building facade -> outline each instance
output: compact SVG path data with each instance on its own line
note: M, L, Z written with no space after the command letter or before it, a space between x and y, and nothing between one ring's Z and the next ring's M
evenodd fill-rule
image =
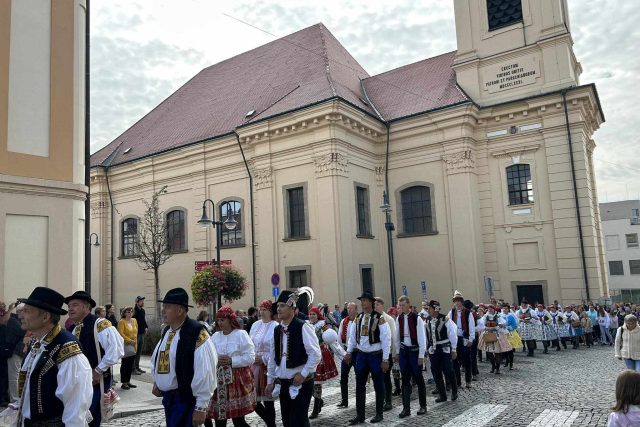
M602 214L602 223L605 240L606 255L608 263L610 290L612 294L617 300L640 302L640 247L638 236L640 229L640 200L635 200L599 204Z
M272 295L272 273L282 276L281 288L308 285L316 290L317 300L332 304L355 299L365 288L388 300L391 294L385 214L379 208L388 192L397 296L405 290L415 300L424 298L421 282L426 282L426 296L447 302L456 288L473 301L488 300L489 294L512 302L525 297L535 301L596 299L609 293L593 165L594 133L604 120L594 85L579 84L580 66L574 57L566 1L455 1L458 50L370 77L321 23L205 69L92 158L92 227L106 242L93 255L93 281L101 290L101 298L122 305L141 293L153 296L153 275L140 271L126 242L135 238L135 226L153 192L167 185L159 203L172 224L173 257L160 269L162 291L177 285L188 288L195 263L215 257L215 233L197 226L206 197L216 204L217 217L232 212L240 227L223 233L222 257L243 270L251 282L247 296L236 305L244 308Z
M66 295L84 288L84 264L85 222L84 203L86 199L84 143L85 139L85 4L84 0L34 1L7 0L0 2L0 299L11 302L26 295L36 286L48 286Z

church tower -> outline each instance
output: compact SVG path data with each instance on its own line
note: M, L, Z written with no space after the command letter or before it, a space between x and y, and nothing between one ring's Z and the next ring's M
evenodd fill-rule
M546 93L578 85L581 67L574 55L566 0L454 0L457 41L457 52L454 64L458 85L477 103L484 106Z

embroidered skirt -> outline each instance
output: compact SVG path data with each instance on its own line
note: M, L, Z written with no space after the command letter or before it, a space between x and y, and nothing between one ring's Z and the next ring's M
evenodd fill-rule
M267 366L261 363L252 365L252 370L254 378L254 384L256 395L256 400L260 402L261 401L273 401L274 399L266 395L265 390L267 383Z
M544 324L540 326L541 335L540 339L543 341L550 341L555 340L559 337L558 336L555 329L554 330L553 325L545 324Z
M501 353L510 351L513 349L507 338L509 334L505 331L497 331L497 340L494 342L486 342L485 338L489 331L484 331L480 336L478 344L478 350L483 351L489 353Z
M321 360L316 369L316 372L314 380L316 384L325 382L333 378L338 376L338 371L334 359L333 354L329 348L328 345L324 343L320 345L321 353Z
M515 349L519 349L523 348L523 344L520 336L517 330L510 331L507 337L507 340L514 350Z
M558 337L563 338L572 337L571 329L569 324L561 323L557 323L559 324L554 325L557 332Z
M533 323L521 322L518 327L518 329L520 336L523 341L534 340L538 340L540 336L539 327Z
M255 410L256 402L256 396L254 388L254 379L251 367L231 368L228 366L218 366L217 371L217 388L211 400L207 417L211 419L221 420L239 417L249 414Z

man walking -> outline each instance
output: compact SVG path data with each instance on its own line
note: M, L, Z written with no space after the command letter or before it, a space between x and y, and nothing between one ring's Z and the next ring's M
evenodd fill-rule
M146 314L144 308L145 296L136 296L136 302L134 308L134 313L133 318L135 318L138 326L136 355L134 361L134 366L133 375L139 375L146 372L140 368L139 362L145 335L148 329L148 326L146 320Z
M472 348L475 336L475 320L472 312L463 306L464 298L460 292L456 290L452 299L454 306L451 311L449 317L457 327L457 357L454 361L454 370L457 386L461 387L461 368L464 364L466 388L471 388L472 374L471 347Z
M384 300L379 297L375 297L375 311L381 315L384 319L385 323L389 325L391 341L391 347L389 355L389 364L390 368L384 373L385 395L385 401L383 409L385 412L390 410L393 408L392 403L392 385L391 376L392 372L393 356L397 354L398 350L394 339L397 331L395 319L386 313Z
M358 298L361 302L362 312L357 316L355 325L351 329L349 335L347 353L344 359L346 363L354 363L356 375L356 416L349 421L349 425L364 423L365 417L366 384L369 374L373 378L376 404L376 414L369 422L376 423L383 421L384 391L384 374L389 368L389 358L391 346L391 336L389 326L381 315L373 310L374 297L370 292L366 291ZM353 360L354 349L358 350L357 354Z
M422 415L427 413L426 390L422 370L426 349L425 326L421 317L410 310L410 299L406 296L401 296L398 301L401 312L395 322L395 332L394 337L395 347L394 357L397 363L399 361L402 378L402 395L403 409L399 416L401 418L405 418L411 414L410 407L410 403L412 388L412 378L417 385L418 389L420 410L419 408L417 415Z
M446 316L440 313L440 303L432 299L428 304L430 315L426 325L427 346L430 360L432 373L436 384L436 388L439 395L435 403L445 402L447 398L445 383L443 379L443 375L451 386L452 393L451 400L456 401L458 396L457 383L455 379L452 364L452 360L456 360L458 339L456 325Z
M338 331L338 335L340 343L345 351L347 348L347 342L350 330L353 325L357 315L357 308L355 303L352 302L347 305L348 316L341 320ZM349 364L342 360L341 365L341 376L340 380L341 396L341 401L337 406L340 408L344 408L348 407L348 396L349 392L348 383L350 370L353 364Z

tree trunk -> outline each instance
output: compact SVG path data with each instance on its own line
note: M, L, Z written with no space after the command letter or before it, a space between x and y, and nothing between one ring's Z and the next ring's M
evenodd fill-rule
M159 268L157 267L155 268L154 269L154 283L155 289L156 303L156 319L161 320L161 303L159 302L162 298L160 293L159 278Z

